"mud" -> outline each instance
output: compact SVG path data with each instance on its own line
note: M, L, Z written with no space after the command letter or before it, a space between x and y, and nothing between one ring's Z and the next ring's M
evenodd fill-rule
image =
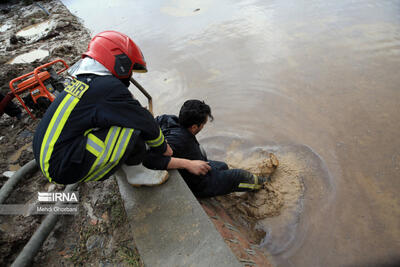
M112 265L124 266L132 264L136 266L142 266L132 236L125 234L130 232L129 226L126 222L126 217L115 180L110 179L105 182L79 186L79 214L72 216L63 216L59 221L34 260L31 266L82 266L91 265L95 266ZM50 13L50 17L44 12L32 1L11 1L0 4L0 92L4 94L9 93L9 82L20 75L33 71L36 67L61 57L70 65L80 58L81 53L85 50L90 39L89 32L83 27L78 19L69 12L60 1L35 1L44 7ZM0 119L0 187L8 180L8 171L16 171L28 162L33 159L32 139L39 120L32 120L20 105L23 112L20 121L5 114ZM0 215L0 266L10 266L40 224L44 217L40 215ZM37 202L37 192L61 192L65 186L51 184L39 171L32 176L27 178L18 184L5 203L26 205ZM17 57L38 49L49 51L49 55L29 63L6 64ZM28 27L24 34L20 31ZM19 104L14 98L14 103Z
M282 194L275 186L276 179L273 174L278 167L279 163L275 155L270 153L265 159L262 154L256 155L250 158L239 160L241 161L227 160L231 168L238 168L247 170L256 175L266 177L271 180L264 183L261 189L255 192L238 192L232 193L226 196L219 196L217 199L225 209L229 211L229 213L234 215L239 213L243 218L245 220L251 222L256 222L257 220L272 216L276 216L280 214L280 210L284 204ZM239 165L232 162L241 162Z
M277 145L273 143L256 144L241 138L223 136L225 137L210 137L199 140L204 146L210 159L226 161L232 167L240 167L258 174L267 174L272 172L271 181L264 190L254 193L234 193L227 196L215 198L206 204L216 210L223 210L247 237L248 241L262 248L264 252L268 254L268 259L274 263L286 265L288 263L279 261L282 251L289 252L295 250L300 246L308 234L309 221L313 221L320 211L326 208L335 198L335 186L323 160L313 151L309 148L301 145L285 144ZM279 161L279 165L274 172L269 157L269 153L273 153ZM259 205L264 209L262 214L259 213L259 207L255 207L260 194L263 205ZM255 199L250 199L247 195L254 195Z

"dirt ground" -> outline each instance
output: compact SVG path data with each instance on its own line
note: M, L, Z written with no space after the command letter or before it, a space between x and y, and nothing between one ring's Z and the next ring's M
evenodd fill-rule
M50 235L34 260L33 266L84 266L88 265L103 266L143 266L136 249L132 236L128 234L130 231L116 181L110 178L107 182L83 184L79 188L79 215L61 215L54 231ZM9 81L23 74L30 72L36 67L49 62L58 58L62 58L70 65L77 61L90 40L90 33L85 29L77 18L71 14L60 1L3 1L0 5L0 91L6 94L9 90ZM34 132L39 120L32 120L24 110L20 121L5 114L0 119L0 187L6 182L11 171L15 171L28 162L33 159L32 142ZM25 216L21 215L0 215L0 266L10 265L40 224L44 216L40 215ZM59 192L63 190L64 186L49 184L40 172L36 172L33 176L20 183L4 204L24 204L36 201L38 192ZM37 49L48 51L48 55L30 63L8 64L14 57ZM48 25L37 34L23 37L17 34L21 30L34 25L44 25Z

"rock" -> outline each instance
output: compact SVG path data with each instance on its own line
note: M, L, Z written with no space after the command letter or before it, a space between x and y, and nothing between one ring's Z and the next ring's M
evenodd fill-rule
M54 184L50 184L48 187L47 191L50 192L54 191L56 187L56 185Z
M107 191L102 188L97 188L90 193L91 198L90 201L93 206L96 206L97 203L101 203L104 202L106 197L107 197L108 193Z
M66 55L73 55L78 53L76 48L71 44L70 43L68 44L63 44L54 48L51 52L52 56L56 56L63 57Z
M29 120L30 122L31 117L29 116L27 116L27 117L23 119L23 124L28 124Z
M111 237L106 247L102 252L103 256L107 258L109 258L113 255L112 254L114 247L114 239L111 235Z
M15 173L15 171L7 171L3 173L4 176L8 178L11 178Z
M0 136L0 142L4 137L6 136Z
M1 13L4 14L8 14L10 12L10 8L6 7L2 7L0 10Z
M16 35L12 35L10 39L10 43L14 45L18 43L18 37L17 39Z
M46 250L47 251L53 250L56 244L57 240L54 236L50 236L50 237L46 239L45 243L43 244L42 249Z
M64 28L65 27L70 25L70 23L71 22L67 21L61 20L63 21L58 21L57 24L56 29Z
M34 136L32 135L34 134L30 131L26 129L24 129L18 136L19 139L22 139L26 138Z
M104 222L108 224L110 220L109 219L108 212L107 211L102 214L102 218L104 221Z
M86 247L88 251L89 252L94 249L100 247L98 248L103 248L104 242L104 237L102 236L97 235L93 235L88 238L86 242Z
M94 212L92 206L88 203L83 203L84 208L87 210L87 213L91 220L91 222L94 226L95 224L96 226L98 219L94 214Z
M99 261L98 266L101 267L108 267L115 266L115 264L108 261ZM120 266L121 265L118 265L116 266ZM123 265L122 266L126 266L124 265Z

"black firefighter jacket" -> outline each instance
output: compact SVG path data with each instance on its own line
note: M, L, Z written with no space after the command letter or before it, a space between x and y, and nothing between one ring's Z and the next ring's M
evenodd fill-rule
M164 137L158 125L149 111L142 107L138 101L134 99L125 85L114 76L78 75L77 79L60 93L49 107L36 130L33 143L34 156L43 173L49 180L57 183L68 184L83 181L103 180L113 173L116 169L126 158L133 149L136 138L140 135L153 150L162 154L166 148Z

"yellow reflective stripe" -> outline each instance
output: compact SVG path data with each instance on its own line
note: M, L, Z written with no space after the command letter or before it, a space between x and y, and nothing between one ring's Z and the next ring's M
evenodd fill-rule
M108 132L105 141L105 148L101 154L102 155L99 155L93 164L87 175L82 179L79 181L86 181L90 175L97 169L95 168L100 168L101 165L103 165L105 158L105 157L108 153L108 150L112 149L114 145L113 143L115 140L115 136L117 136L118 135L119 127L111 127ZM110 141L111 138L111 143Z
M116 127L116 132L114 136L110 137L111 141L110 142L110 148L105 155L103 162L101 163L101 167L104 166L109 159L114 148L116 144L118 137L120 133L121 129L120 127Z
M91 132L94 128L91 128L89 129L84 132L84 136L85 136Z
M124 128L120 136L120 139L117 144L118 146L114 151L112 159L110 161L105 168L94 177L92 179L96 181L100 179L117 165L124 154L126 150L126 148L130 140L131 136L133 132L133 129L130 129Z
M88 137L86 147L86 149L96 156L97 157L100 155L104 148L104 143L98 138L93 134L89 134Z
M89 143L87 143L86 146L86 150L87 150L92 153L95 157L98 157L100 155L101 151L100 152L96 150L96 149L89 145Z
M241 188L257 189L260 189L261 187L261 185L253 184L244 183L240 183L238 187Z
M101 150L104 149L104 145L105 146L103 141L93 134L90 133L88 136L88 142L90 142L93 147L99 147L97 148Z
M91 180L93 176L97 174L103 168L107 162L114 147L119 134L121 129L122 128L115 126L111 127L107 135L105 142L105 148L102 153L98 156L96 160L93 164L91 168L88 173L81 181L87 181Z
M61 111L65 105L65 104L69 99L70 96L68 94L62 101L58 107L57 108L55 113L52 118L48 127L46 130L44 137L42 141L40 155L40 160L39 164L44 175L45 174L46 176L45 170L45 166L44 162L45 156L45 148L47 144L48 144L50 140L49 138L51 131L52 133L53 126L58 116L57 116Z
M51 183L51 179L52 180L49 174L49 161L54 148L54 146L59 137L64 126L69 116L73 109L80 100L71 95L66 95L60 104L57 108L53 116L47 129L42 143L40 157L40 166L44 175L48 178Z
M157 147L161 145L164 141L164 136L160 128L160 133L158 137L155 139L146 141L146 144L150 146L151 147Z

